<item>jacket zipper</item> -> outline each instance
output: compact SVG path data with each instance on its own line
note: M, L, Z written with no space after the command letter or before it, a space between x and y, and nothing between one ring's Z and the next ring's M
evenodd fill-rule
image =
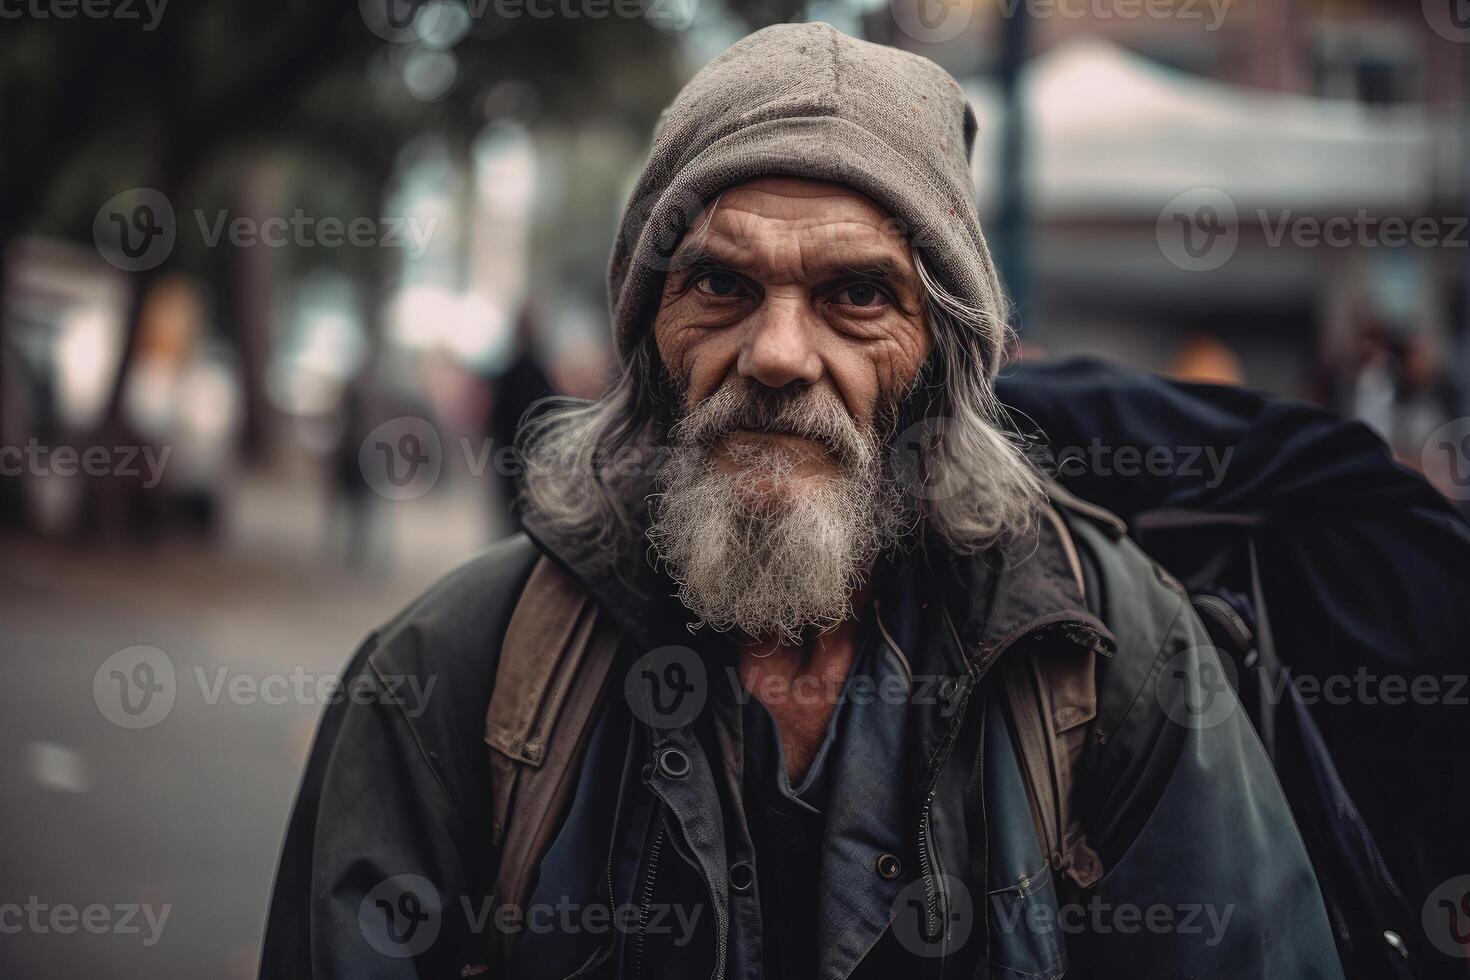
M985 668L973 676L955 695L957 705L952 722L937 753L926 779L924 803L921 809L918 831L920 870L925 886L926 902L926 936L933 936L943 894L935 875L938 868L937 854L932 853L932 838L930 830L931 812L937 790L938 779L964 721L970 694L988 672L988 668L1019 643L1039 637L1043 631L1059 624L1052 623L1023 632L997 649L987 660ZM988 945L988 920L985 924ZM939 969L943 975L943 957Z
M932 788L926 798L920 817L918 850L920 861L921 877L924 883L926 897L924 931L926 938L933 934L934 923L938 915L938 888L932 874L933 867L936 862L932 860L930 854L929 819L935 793Z
M710 980L723 980L725 969L725 959L728 947L728 914L725 906L715 896L712 883L701 862L690 857L686 859L699 875L710 899L712 909L715 916L717 937L715 967ZM677 826L675 832L683 834L684 829L676 811L660 797L659 804L664 812L672 815ZM651 888L652 875L657 863L657 849L650 855L650 868L646 881ZM662 823L654 841L656 845L660 843L667 825ZM670 845L677 847L677 841L670 835ZM644 934L640 928L640 945Z
M938 868L938 860L932 849L931 820L932 807L937 793L937 782L964 718L970 691L977 678L956 694L958 706L955 712L955 719L946 735L928 776L924 803L921 809L918 831L918 849L921 877L925 885L926 907L925 936L932 937L941 912L942 891L935 873Z
M918 848L921 876L925 886L926 904L925 934L932 936L942 896L935 873L938 868L937 855L933 853L930 829L931 812L937 791L938 779L964 720L970 694L987 672L982 671L955 693L957 707L951 724L926 778L923 803L918 826ZM665 827L661 824L651 849L649 869L645 877L640 914L640 928L635 957L634 978L640 975L644 939L643 926L651 904L651 890ZM717 929L715 969L711 980L723 980L728 943L727 928ZM602 951L575 973L573 977L586 974L606 960L612 947L605 947ZM996 651L988 660L991 665L1018 643L1037 634L1033 631L1022 634ZM724 925L724 909L714 899L711 883L699 868L719 922ZM612 904L612 870L613 853L610 847L608 870L610 908Z
M711 976L711 980L724 980L729 927L726 905L718 900L714 893L712 882L699 861L686 858L698 873L703 882L715 916L717 941L714 971ZM677 848L677 843L671 836L670 843ZM678 830L682 835L683 828L681 823Z
M652 903L653 892L665 831L661 816L659 826L650 848L648 863L641 891L639 913L639 930L635 948L632 976L635 980L642 975L642 964L646 941L646 930Z

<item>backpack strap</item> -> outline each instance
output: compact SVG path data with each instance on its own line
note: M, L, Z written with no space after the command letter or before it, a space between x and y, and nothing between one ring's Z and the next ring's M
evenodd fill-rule
M499 854L494 900L497 905L523 909L533 890L539 865L570 800L599 706L603 701L619 641L618 631L600 612L585 591L544 556L538 560L512 614L501 649L494 688L487 711L484 734L491 769L492 841ZM498 972L508 966L517 936L489 930L489 963Z
M1077 885L1086 889L1100 879L1104 871L1100 858L1089 845L1075 805L1074 792L1092 723L1097 714L1096 651L1067 644L1051 644L1037 650L1033 656L1007 658L1001 668L1018 754L1039 839L1056 874L1065 874ZM1082 595L1088 593L1081 560L1064 519L1050 507L1044 512L1062 547Z

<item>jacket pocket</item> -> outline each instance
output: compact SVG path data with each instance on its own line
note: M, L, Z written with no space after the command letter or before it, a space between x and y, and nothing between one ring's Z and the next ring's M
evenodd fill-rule
M1063 976L1067 968L1067 960L1058 907L1056 888L1049 863L1044 863L1038 871L1020 878L1015 885L987 892L987 913L990 923L992 976L1000 978L1033 977L1049 980Z

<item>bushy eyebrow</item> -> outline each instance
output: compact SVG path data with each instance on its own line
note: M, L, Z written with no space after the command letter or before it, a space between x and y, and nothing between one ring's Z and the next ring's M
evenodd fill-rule
M824 282L845 277L860 278L898 285L903 284L918 287L917 274L889 255L872 249L856 248L851 250L835 249L830 262L819 261L811 266L817 280ZM723 269L750 274L754 271L747 256L740 251L725 248L706 241L687 240L672 256L669 272L677 274L696 270Z
M718 257L701 242L688 241L676 250L670 261L669 273L678 273L697 268L701 269L718 266L739 266L738 262Z
M833 268L854 277L897 283L905 282L911 278L917 282L917 275L911 277L909 271L891 258L883 257L874 257L855 262L840 262Z

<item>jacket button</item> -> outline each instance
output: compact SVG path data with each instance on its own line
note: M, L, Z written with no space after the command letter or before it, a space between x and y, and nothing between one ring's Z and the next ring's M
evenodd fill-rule
M738 861L729 868L729 881L732 891L742 894L749 892L754 882L754 869L747 861Z
M891 853L886 853L877 858L876 869L879 875L886 880L894 880L901 874L902 866L899 858Z
M671 778L678 779L682 778L688 774L691 768L689 757L681 749L670 747L661 751L657 758L659 770L665 775Z
M941 681L938 688L938 694L941 699L945 701L949 701L955 696L958 686L955 680L949 677L945 677Z

